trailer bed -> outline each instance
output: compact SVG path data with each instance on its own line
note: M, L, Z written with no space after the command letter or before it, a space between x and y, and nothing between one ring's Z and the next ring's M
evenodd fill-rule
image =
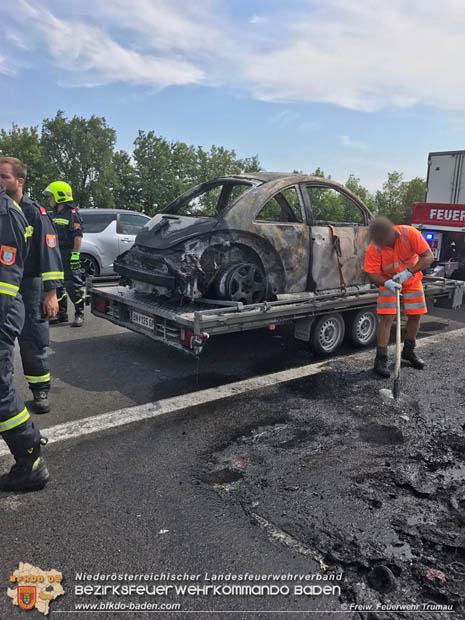
M119 284L119 278L89 278L87 282L87 300L91 307L91 312L96 316L184 351L198 355L209 338L215 335L238 332L262 328L272 328L287 323L295 323L295 337L301 340L309 340L312 323L315 317L325 314L349 312L376 306L377 289L369 285L316 293L306 293L283 295L276 301L247 305L240 303L203 299L183 305L159 300L150 295L141 294ZM457 306L458 294L463 293L463 283L453 280L424 278L426 297L450 297Z

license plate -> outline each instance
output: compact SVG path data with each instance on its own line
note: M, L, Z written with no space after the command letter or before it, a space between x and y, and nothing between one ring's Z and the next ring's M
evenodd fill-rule
M154 326L154 320L153 318L135 311L130 311L130 320L135 323L145 328L153 330Z

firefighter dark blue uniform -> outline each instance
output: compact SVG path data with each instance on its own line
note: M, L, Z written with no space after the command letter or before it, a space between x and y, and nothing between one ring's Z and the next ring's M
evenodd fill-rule
M31 406L34 413L47 413L50 409L47 399L47 394L50 388L50 371L48 363L49 325L48 318L42 314L42 303L43 293L53 289L62 288L64 275L55 227L46 210L27 195L23 195L20 204L27 221L32 230L29 252L24 269L23 279L20 286L20 291L25 308L25 320L23 330L18 338L19 342L24 374L34 397L34 402Z
M24 320L24 308L19 290L28 249L27 240L31 233L26 220L19 206L7 196L4 188L0 188L0 433L6 442L16 461L9 473L0 477L0 490L23 490L31 488L41 488L47 482L49 475L40 453L41 437L38 428L33 424L29 413L23 401L14 388L13 378L14 345L16 337L21 333Z
M64 271L64 286L57 291L59 306L59 311L58 320L63 321L67 321L67 293L75 307L75 313L76 317L83 317L84 313L84 295L83 291L84 269L80 268L79 260L76 265L72 265L72 261L74 238L83 236L83 231L82 220L73 202L69 201L63 204L60 210L56 207L53 214L53 221L57 230L59 247Z

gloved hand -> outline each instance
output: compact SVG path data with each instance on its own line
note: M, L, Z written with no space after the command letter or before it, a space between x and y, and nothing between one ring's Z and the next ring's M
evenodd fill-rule
M409 269L404 269L404 270L394 275L392 279L400 284L402 284L413 276Z
M70 264L70 268L72 271L81 269L80 252L74 251L73 251L71 255Z
M395 295L396 295L396 291L401 291L402 287L402 285L394 280L395 279L390 279L386 281L385 281L383 286L387 288Z

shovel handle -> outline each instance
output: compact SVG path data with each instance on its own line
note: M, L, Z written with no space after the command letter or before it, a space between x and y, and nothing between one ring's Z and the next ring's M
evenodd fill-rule
M400 291L396 289L396 349L395 372L395 379L398 380L400 376L401 360L401 322L400 299Z

